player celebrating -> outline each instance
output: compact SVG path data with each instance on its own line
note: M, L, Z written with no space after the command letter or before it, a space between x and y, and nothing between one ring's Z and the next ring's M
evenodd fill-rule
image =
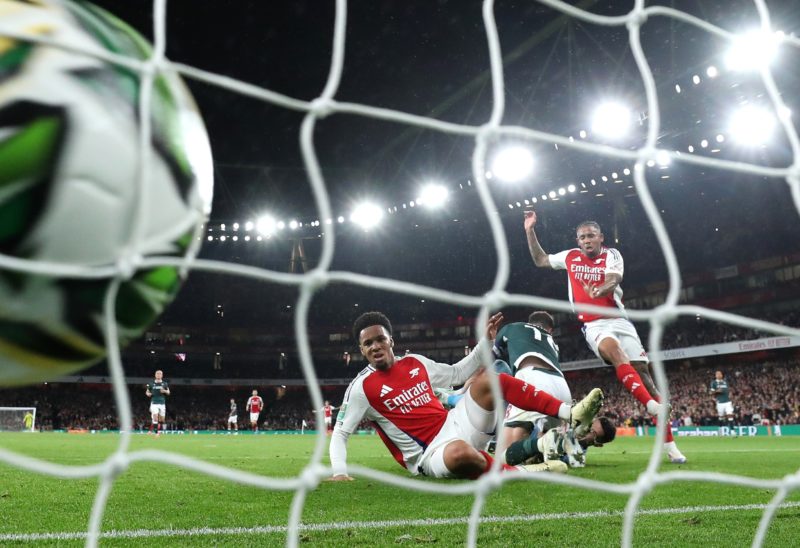
M251 396L247 401L246 408L250 415L250 421L253 432L258 432L258 418L264 406L263 400L258 394L258 390L253 390Z
M545 267L557 270L567 270L569 299L572 303L589 304L623 310L621 282L624 268L622 256L617 249L604 247L604 237L599 225L593 221L582 222L576 229L578 247L551 256L542 249L534 229L537 219L535 211L525 211L524 225L530 254L537 267ZM624 317L606 317L601 314L580 312L577 317L584 324L583 331L587 343L594 353L606 363L614 366L617 377L629 392L643 405L651 416L656 416L661 406L658 402L658 393L649 370L649 360L633 324ZM676 446L668 423L666 427L665 448L671 463L686 463L686 458Z
M476 376L465 395L452 410L446 412L432 390L462 384L480 367L481 352L495 335L502 320L502 313L495 314L489 320L485 336L470 354L452 366L435 362L421 355L411 354L398 359L393 352L392 326L388 318L380 312L368 312L356 319L352 332L369 364L349 385L340 408L329 449L334 481L351 480L346 467L346 445L348 438L364 418L373 421L377 431L394 458L411 473L440 478L476 478L490 469L493 458L483 450L495 429L494 404L486 371ZM573 407L536 388L507 374L499 374L498 379L504 399L521 408L539 411L571 421L572 425L586 431L602 403L602 392L596 388L582 401ZM564 471L567 466L557 461L559 465L547 463L540 469ZM520 470L506 465L505 469Z
M732 435L735 433L734 426L734 408L729 396L729 388L722 371L715 371L715 379L711 382L709 392L716 397L717 411L721 426L723 419L726 419Z
M160 431L164 429L165 415L165 397L171 394L169 387L167 382L163 380L163 370L157 370L154 374L154 380L146 385L146 396L151 398L150 409L150 413L152 419L149 430L151 434L155 426L156 435L160 435Z
M238 416L237 405L234 398L230 398L230 409L227 421L227 429L230 433L232 426L238 434Z

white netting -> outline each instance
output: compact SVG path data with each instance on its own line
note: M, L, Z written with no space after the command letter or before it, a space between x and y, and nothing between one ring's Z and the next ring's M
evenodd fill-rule
M570 312L569 302L506 293L510 263L505 233L498 217L487 213L496 210L485 180L487 147L495 139L508 136L544 142L634 162L634 186L656 235L669 271L669 289L665 304L648 311L628 311L630 319L650 321L649 350L654 354L655 378L659 391L666 398L670 397L659 349L665 324L681 315L700 315L720 322L782 334L800 336L800 330L695 306L678 305L681 279L675 253L645 179L645 164L659 153L669 155L671 160L771 177L783 177L789 185L795 205L800 212L800 142L768 67L761 69L761 77L792 149L793 165L781 169L656 150L660 126L660 114L654 79L640 43L640 30L650 17L671 17L687 25L694 25L730 42L735 35L691 15L663 6L645 7L644 0L636 0L634 9L624 16L610 17L595 15L556 0L539 0L544 5L594 25L627 26L630 46L645 86L648 116L646 145L634 151L569 140L565 137L522 127L501 126L504 109L504 82L501 52L491 0L483 2L483 17L490 56L493 97L492 117L480 127L455 124L380 108L335 101L345 55L346 0L337 0L332 61L326 85L320 96L310 103L165 59L167 0L154 0L154 49L152 58L144 62L95 51L83 52L139 72L143 88L140 105L142 128L140 139L142 163L148 162L149 102L154 75L163 71L177 71L184 76L306 114L301 129L301 149L320 219L332 218L330 202L314 148L314 130L317 120L333 113L347 113L422 127L430 130L476 138L472 161L473 177L493 235L498 265L492 289L480 298L413 284L330 269L335 244L334 225L327 227L318 266L306 274L288 274L216 261L153 257L142 259L138 253L139 231L132 230L129 259L103 268L87 268L30 262L0 255L0 266L12 270L80 278L115 277L106 296L106 340L121 433L116 451L104 462L89 466L65 466L0 449L0 460L23 469L62 478L100 478L91 513L86 544L94 547L98 542L105 505L116 478L135 462L145 461L166 463L249 486L295 492L287 528L287 546L298 546L304 497L332 472L320 463L328 440L323 429L319 430L311 461L296 479L274 479L211 464L203 461L156 450L129 451L132 415L118 348L114 308L119 283L137 269L166 265L244 276L268 282L297 286L300 291L293 323L303 369L319 424L323 424L322 397L312 362L306 326L313 294L329 283L346 283L478 308L477 332L482 332L490 311L510 305L540 307ZM530 474L523 479L629 495L624 516L622 546L631 546L634 520L642 497L658 485L678 481L707 481L777 491L764 512L752 544L760 547L777 509L791 491L800 487L800 473L778 480L762 480L726 474L687 471L659 472L664 432L659 428L647 468L634 483L620 484L547 474ZM476 546L479 518L487 495L509 477L499 474L499 460L492 471L474 482L449 485L419 481L350 464L351 472L401 488L441 494L473 494L475 498L468 524L468 546ZM20 35L1 29L0 33L20 39L74 49L39 36ZM769 13L763 0L755 0L763 31L771 31ZM492 388L496 400L501 400L499 386L493 375ZM800 39L786 36L785 43L800 48ZM584 311L601 311L596 307L586 307ZM503 414L497 410L498 428ZM658 422L666 420L663 409Z
M36 407L0 407L0 431L28 431L33 432L35 428Z

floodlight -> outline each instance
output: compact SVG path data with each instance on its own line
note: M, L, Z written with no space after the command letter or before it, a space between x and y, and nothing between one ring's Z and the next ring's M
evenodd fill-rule
M736 71L754 71L770 65L776 56L781 38L781 33L768 34L760 30L752 30L735 38L725 57L726 66L730 69Z
M298 227L299 226L298 221L294 220L291 220L289 223L289 228L292 230L296 230Z
M659 150L656 155L656 161L658 165L663 166L668 166L671 162L671 158L668 152L664 150Z
M512 183L521 181L527 179L533 173L534 165L534 157L530 147L518 144L505 146L497 150L491 161L491 171L496 178L502 181Z
M356 206L351 213L350 220L363 228L363 229L368 230L379 224L384 215L383 208L372 203L365 202Z
M594 111L592 117L592 132L610 139L618 139L625 136L630 129L632 116L630 110L622 104L614 102L606 102L598 106Z
M766 143L772 135L776 122L774 114L767 109L754 105L745 105L733 113L730 120L729 128L729 132L733 140L740 144L748 146L758 146Z
M254 227L254 223L251 221L247 221L245 224L245 230L248 231L252 231Z
M417 203L428 208L437 208L442 206L447 201L449 194L449 190L443 185L435 183L427 183L421 190Z
M277 227L276 220L270 215L265 214L258 218L256 224L256 229L259 234L264 235L270 235L275 232Z

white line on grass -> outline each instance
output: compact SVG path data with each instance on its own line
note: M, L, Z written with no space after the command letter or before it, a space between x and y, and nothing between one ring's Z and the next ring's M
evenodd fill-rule
M100 536L105 539L118 538L128 539L137 538L213 536L246 535L276 533L285 533L288 527L284 524L271 526L174 529L149 530L145 529L102 532ZM380 529L392 527L411 527L468 524L468 517L450 518L376 521L358 521L310 524L300 524L300 530L306 532L322 532L336 530L361 529ZM480 518L480 523L510 523L568 519L587 519L603 517L622 517L625 511L618 510L614 511L573 512L509 516L487 516ZM767 504L748 504L742 505L701 506L678 508L646 509L637 511L637 516L663 515L723 511L762 510L766 508ZM54 533L0 534L0 541L29 541L85 539L87 532L62 532ZM800 508L800 502L786 502L780 508Z

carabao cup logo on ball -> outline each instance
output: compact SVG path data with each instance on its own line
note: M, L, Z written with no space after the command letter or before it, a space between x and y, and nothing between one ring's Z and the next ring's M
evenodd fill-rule
M136 71L84 54L7 35L41 37L84 51L102 51L141 60L151 57L151 46L127 24L89 3L49 2L32 3L0 0L0 255L32 262L89 267L108 267L123 263L127 254L183 257L197 252L200 227L210 211L213 184L210 146L200 115L184 84L172 73L155 76L148 119L151 126L147 171L140 177L140 77ZM111 280L35 274L0 262L0 385L17 385L56 378L95 364L106 355L103 304ZM121 283L116 301L116 320L121 344L139 336L175 296L183 276L176 267L140 269Z

